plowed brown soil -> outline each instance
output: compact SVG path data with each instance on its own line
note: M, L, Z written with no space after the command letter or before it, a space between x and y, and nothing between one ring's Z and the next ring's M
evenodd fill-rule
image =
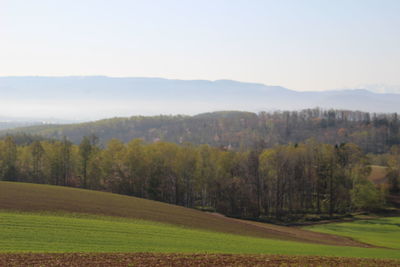
M48 266L69 266L73 267L90 266L113 266L117 267L124 266L283 266L306 266L310 267L333 266L338 267L351 266L376 267L385 266L389 267L400 266L400 261L393 260L330 257L306 256L255 255L198 254L169 254L135 253L128 254L114 253L109 254L101 253L91 253L87 254L79 253L70 253L68 254L0 254L0 266L14 267L25 266L39 267Z
M35 211L58 212L62 211L68 212L92 214L122 217L147 220L200 229L257 237L332 245L349 246L369 247L371 246L347 238L327 234L317 233L296 228L285 227L259 223L255 223L218 216L191 209L159 202L143 199L102 192L55 186L22 183L0 182L0 209L5 210L37 212Z

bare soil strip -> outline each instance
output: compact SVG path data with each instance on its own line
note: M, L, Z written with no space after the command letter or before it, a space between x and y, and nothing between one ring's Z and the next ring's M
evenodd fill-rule
M395 260L373 259L349 258L330 257L308 256L291 256L269 255L240 255L218 254L165 254L143 253L87 253L70 253L66 254L0 254L0 266L14 267L18 266L69 266L74 267L89 266L113 266L117 267L124 266L287 266L306 266L310 267L329 266L341 267L348 266L365 266L375 267L384 266L388 267L395 266L400 266L400 261Z

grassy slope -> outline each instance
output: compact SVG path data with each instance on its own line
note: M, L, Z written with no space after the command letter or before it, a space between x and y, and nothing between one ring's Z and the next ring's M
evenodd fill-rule
M325 233L328 233L350 237L360 241L379 246L397 249L400 254L400 217L392 217L390 218L383 218L367 220L363 220L347 223L343 223L327 224L311 226L305 228L312 230Z
M273 254L334 256L380 258L400 258L400 253L389 249L365 248L354 248L335 246L329 246L251 237L191 229L147 221L87 215L80 215L76 218L71 215L57 215L8 212L0 212L0 252L144 252L177 252L194 253L205 252L210 253Z
M69 212L93 214L122 217L152 221L206 230L250 236L302 242L307 242L332 245L343 245L362 246L362 244L345 238L312 232L300 229L291 228L276 226L265 224L259 225L231 219L221 216L217 216L186 208L154 201L108 193L54 186L22 183L0 182L0 210L36 211Z

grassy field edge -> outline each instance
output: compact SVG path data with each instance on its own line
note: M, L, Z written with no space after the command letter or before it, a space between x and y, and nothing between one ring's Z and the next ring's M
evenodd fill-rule
M82 215L77 217L73 213L70 217L65 213L61 215L54 215L16 212L0 212L0 252L5 253L30 253L78 252L82 253L95 252L126 252L199 253L233 254L304 255L352 257L400 259L400 253L389 249L345 247L318 245L303 243L251 237L186 228L141 220L119 219L97 216L86 217Z

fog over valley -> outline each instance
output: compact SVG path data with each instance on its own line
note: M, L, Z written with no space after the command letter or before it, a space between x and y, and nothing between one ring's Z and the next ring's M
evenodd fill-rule
M238 110L256 112L278 110L295 110L313 107L358 110L372 112L400 112L400 94L375 93L364 89L352 89L315 92L309 91L300 92L277 86L271 86L255 83L247 83L228 80L209 81L205 80L174 80L158 78L114 78L103 76L73 76L69 77L0 77L0 91L2 95L0 102L0 118L28 118L32 120L61 122L66 120L79 121L85 121L118 116L172 114L183 114L192 115L205 112L220 110Z

